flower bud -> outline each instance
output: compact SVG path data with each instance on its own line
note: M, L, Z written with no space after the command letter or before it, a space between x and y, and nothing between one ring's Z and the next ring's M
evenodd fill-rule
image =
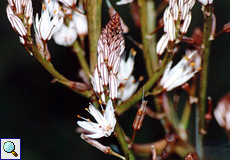
M100 73L101 77L103 86L107 86L108 85L108 81L109 77L108 79L109 76L107 67L105 63L103 63L100 65L101 67L100 71L101 69L101 75Z
M68 87L71 89L79 91L85 91L89 88L88 87L86 84L79 82L70 81L67 83L69 83Z
M169 40L169 41L173 42L175 39L176 38L175 33L175 26L173 18L173 16L174 15L170 14L167 21L167 32Z
M12 14L11 13L10 18L12 20L10 20L12 27L21 37L25 37L27 34L27 29L26 31L25 27L20 19L21 18L19 18L16 16Z
M162 55L162 54L167 46L168 42L168 35L166 34L164 34L160 39L157 44L156 51L158 55Z
M109 97L113 100L117 99L117 87L118 89L117 79L115 75L115 73L114 75L111 71L110 73L109 78Z
M208 5L212 4L213 2L213 0L198 0L201 4L205 6Z
M228 94L222 97L219 101L216 108L215 107L214 114L215 118L220 126L224 128L227 132L230 132L230 93L228 93Z
M227 33L229 33L230 31L230 22L229 22L223 26L223 31Z
M147 101L143 101L141 106L139 110L138 110L135 118L133 123L133 127L134 131L140 130L141 126L142 126L145 115L146 105L147 105Z
M181 34L186 34L186 33L191 22L191 17L192 19L191 12L189 12L185 17L183 24L180 30Z
M96 92L99 94L103 93L104 90L102 84L101 78L99 76L98 67L96 66L94 70L94 71L93 75L95 88L94 87L95 91Z

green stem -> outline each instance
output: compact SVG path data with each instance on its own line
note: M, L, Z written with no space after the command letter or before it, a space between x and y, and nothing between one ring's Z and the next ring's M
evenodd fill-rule
M89 73L89 67L84 55L85 55L85 52L81 47L78 41L74 42L73 46L73 50L75 53L78 59L82 69L83 69L86 75Z
M29 50L30 49L34 56L45 69L56 79L58 79L60 81L70 81L62 75L54 68L52 64L42 57L42 56L35 45L36 44L31 44L29 45L28 46ZM91 91L87 91L81 92L74 90L73 91L81 95L86 97L90 97L92 93Z
M120 105L116 107L116 112L118 115L121 114L127 110L133 105L141 99L143 95L143 90L141 87L137 92L126 101ZM157 73L156 71L152 77L151 75L151 78L146 82L145 87L145 93L147 93L159 79L163 73L166 65L168 61L169 60L173 57L172 56L171 54L169 58L169 53L167 52L163 60L163 62L161 68Z
M141 30L142 37L143 49L143 54L145 61L145 63L147 71L148 77L151 77L153 73L152 66L152 57L150 53L149 47L149 43L147 38L146 37L148 34L147 17L147 4L145 0L138 0L138 3L140 7L140 14Z
M87 14L89 37L89 43L90 49L89 47L90 57L90 71L92 72L96 63L97 63L97 45L100 33L101 33L101 0L87 0Z
M186 129L187 129L190 117L191 111L191 106L189 102L189 98L186 102L183 112L181 119L181 124L185 130Z
M148 1L146 2L147 8L147 30L148 34L147 32L148 35L153 29L157 27L156 22L156 17L155 6L154 1ZM153 72L155 72L158 68L159 67L158 64L159 60L158 62L158 56L156 52L156 34L151 35L148 39L150 40L148 42L149 46L148 44L149 50L149 56L151 60L151 63ZM147 38L146 36L145 38Z
M136 159L133 153L133 152L129 147L125 139L123 130L122 130L121 126L117 123L115 127L115 132L117 136L116 139L117 137L118 143L119 143L123 153L127 160L134 160Z
M198 126L196 130L196 147L199 158L202 160L204 159L203 154L203 139L204 135L200 133L205 129L205 121L204 117L206 104L206 99L207 95L206 94L207 90L208 70L209 64L210 48L211 44L209 40L210 35L211 31L211 27L212 19L211 20L212 12L212 5L209 5L204 7L204 17L203 34L202 49L203 47L202 60L202 70L200 76L200 83L199 100L199 104L197 108L197 113L196 117L198 124Z

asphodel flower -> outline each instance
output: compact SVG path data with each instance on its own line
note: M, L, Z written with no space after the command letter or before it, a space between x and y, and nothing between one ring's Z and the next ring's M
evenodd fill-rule
M116 119L115 117L113 105L111 100L110 100L107 102L106 109L102 111L104 112L102 114L91 104L89 104L89 108L87 109L86 110L95 118L96 122L92 122L91 120L83 118L79 116L78 117L83 119L86 121L78 121L77 124L81 127L90 132L92 133L87 135L87 136L91 138L95 139L103 137L109 137L112 133L116 124Z
M64 24L62 26L59 31L54 34L53 37L54 40L57 44L65 46L70 46L74 43L77 38L77 32L75 27L74 22L70 21L69 25L68 26Z
M55 12L53 17L50 15L48 10L43 3L42 11L40 20L38 17L38 14L36 14L34 29L35 29L35 32L39 37L41 39L44 41L47 41L51 39L52 35L58 31L61 27L63 23L63 18L58 12L58 10L53 11Z
M227 94L220 99L218 103L216 108L214 110L214 115L216 120L220 126L224 128L227 132L230 132L230 93Z
M57 0L62 3L68 7L75 7L76 5L77 0Z
M205 6L208 5L212 4L214 0L198 0L201 4Z
M194 62L191 61L191 59L194 55L196 52L195 50L193 53L187 56L186 56L172 68L171 67L173 62L172 61L167 65L162 78L160 82L161 87L162 85L163 90L169 91L183 84L193 77L199 70L200 68L199 69L195 69L195 65Z
M116 1L116 5L122 5L126 4L131 3L134 1L132 0L121 0L117 2Z

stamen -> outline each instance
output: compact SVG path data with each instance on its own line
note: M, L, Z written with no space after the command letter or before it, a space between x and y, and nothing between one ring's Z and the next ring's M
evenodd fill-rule
M45 10L46 10L46 7L44 3L42 5L42 9Z
M139 81L143 81L144 77L145 76L140 76L139 79Z
M101 99L98 100L98 101L100 105L103 103Z
M195 62L191 62L189 65L192 67L195 67L196 66Z
M83 118L79 115L77 115L78 118Z

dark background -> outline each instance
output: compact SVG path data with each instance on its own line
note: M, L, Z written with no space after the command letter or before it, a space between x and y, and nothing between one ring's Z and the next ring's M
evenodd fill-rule
M17 34L14 32L6 17L5 8L7 4L7 0L3 0L0 6L1 7L0 48L0 138L21 138L21 154L22 160L60 160L64 159L68 160L73 159L116 159L111 156L105 155L93 147L81 140L80 136L75 130L77 127L77 114L89 116L83 109L88 106L88 100L74 93L67 88L57 83L51 84L52 77L33 57L28 54L24 48L19 42ZM210 67L208 95L212 97L215 106L219 98L230 91L230 62L230 34L222 34L213 41L210 63ZM224 130L220 128L215 120L212 120L208 129L208 134L205 139L205 154L207 160L224 159L229 159L230 155L228 142ZM52 55L52 62L57 70L71 80L79 80L78 74L79 64L74 54L68 49L58 46L51 40L48 44ZM144 126L136 138L137 142L148 142L163 136L160 128L160 123L147 117ZM230 1L226 0L214 2L215 11L217 19L217 31L221 30L223 25L230 21ZM196 25L202 27L202 14L200 10L200 6L197 2L193 10L193 18L188 35L190 35ZM129 12L127 12L128 5L120 7L121 15L127 23L133 36L138 38L138 34L136 35L134 23L133 23ZM129 118L121 118L123 124L129 136L132 131L131 125L135 114L135 110L130 110L127 114ZM34 14L40 12L41 2L33 0ZM116 142L113 137L108 140L112 144ZM106 14L106 9L103 9L103 17L109 17ZM136 70L139 70L137 62ZM153 126L151 122L157 124ZM100 140L104 143L105 139ZM151 137L148 135L155 135Z

